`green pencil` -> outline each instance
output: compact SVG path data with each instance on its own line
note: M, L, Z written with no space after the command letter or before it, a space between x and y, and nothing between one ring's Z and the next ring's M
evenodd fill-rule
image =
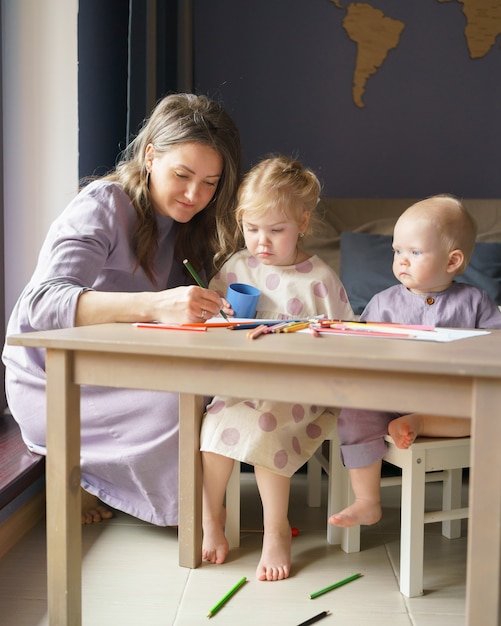
M201 279L198 274L187 259L184 259L183 262L189 272L194 279L200 287L206 289L207 287L206 286ZM220 309L220 312L223 318L227 321L229 321L229 319L222 309Z
M330 591L346 584L362 576L362 573L357 573L344 579L320 590L311 594L310 594L309 598L312 599L316 598Z
M217 602L215 606L211 609L207 615L208 618L212 617L228 600L247 580L245 576L244 576L231 588L219 602Z

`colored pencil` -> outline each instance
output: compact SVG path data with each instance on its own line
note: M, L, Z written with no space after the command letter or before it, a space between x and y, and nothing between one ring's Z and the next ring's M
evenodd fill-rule
M357 573L344 579L320 590L311 594L310 594L309 598L312 599L316 598L330 591L346 584L362 576L362 573Z
M278 325L282 323L276 320L269 320L271 321L264 320L253 322L240 322L236 321L231 324L231 319L230 322L233 330L237 330L252 329L256 328L261 325L276 327Z
M309 626L319 621L325 617L331 614L330 611L324 611L320 613L305 621L298 625L299 626Z
M308 328L310 324L310 322L299 322L297 323L292 323L289 325L283 328L282 332L286 333L290 332L294 332Z
M199 287L206 289L207 287L206 286L201 279L198 274L187 259L184 259L183 262L186 268L197 283ZM229 322L229 319L222 309L220 309L220 313L225 320Z
M247 334L247 338L254 339L255 339L261 335L264 334L271 332L271 327L264 324L261 324L256 327L248 332Z
M202 325L198 326L192 325L173 324L155 323L145 323L139 322L134 324L138 328L148 328L170 330L179 330L202 331L207 331L207 326Z
M236 592L247 580L245 576L244 576L227 592L219 602L217 602L207 615L208 618L212 617Z

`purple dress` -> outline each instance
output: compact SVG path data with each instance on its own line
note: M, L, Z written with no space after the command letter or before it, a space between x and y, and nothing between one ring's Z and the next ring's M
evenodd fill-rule
M136 268L136 258L130 244L137 214L129 198L118 184L98 180L84 188L53 223L43 244L34 274L16 303L7 327L7 335L32 331L73 327L78 298L84 291L131 292L158 291L192 282L182 265L172 260L176 223L168 217L157 215L159 245L155 265L158 285L153 285L140 268ZM81 452L82 486L110 506L157 525L177 525L178 499L178 394L162 392L83 386L81 390ZM45 350L4 345L3 360L6 366L6 389L9 408L20 426L23 438L31 451L46 454Z
M485 292L473 286L454 282L451 287L442 292L422 295L413 294L401 284L393 286L375 295L364 309L360 319L364 321L431 325L435 327L501 329L501 314L496 304L491 301ZM383 437L388 434L388 425L390 421L404 414L400 413L367 410L343 409L338 419L338 432L341 444L341 455L344 465L349 468L365 467L381 459L386 452L387 445Z

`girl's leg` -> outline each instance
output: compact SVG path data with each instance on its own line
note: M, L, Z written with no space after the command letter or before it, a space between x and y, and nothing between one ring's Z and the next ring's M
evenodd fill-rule
M399 448L405 449L409 448L418 436L435 437L465 437L470 435L471 431L471 420L467 419L443 416L415 414L405 415L391 421L388 426L388 432L395 442L395 445Z
M290 488L290 478L276 474L262 467L255 467L255 475L263 506L264 537L261 558L256 571L257 580L268 581L273 581L285 579L289 576L291 564L291 529L288 518L288 512Z
M338 513L331 516L328 521L331 524L342 527L349 527L357 525L369 525L377 523L381 519L382 513L380 498L381 460L380 460L368 466L357 468L352 468L349 470L350 478L355 497L354 503Z
M203 482L203 532L202 559L213 563L220 564L224 562L229 550L229 545L224 533L224 529L226 518L224 506L224 500L226 489L234 464L234 459L210 452L202 452Z

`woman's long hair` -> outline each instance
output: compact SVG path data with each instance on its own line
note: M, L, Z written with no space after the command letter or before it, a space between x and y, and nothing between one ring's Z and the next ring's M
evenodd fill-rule
M240 138L236 125L220 104L203 95L185 94L173 94L165 97L160 101L135 138L123 152L113 172L103 178L120 183L131 199L137 213L137 220L132 243L139 265L154 284L156 283L154 261L158 245L157 223L148 186L148 175L146 167L146 149L149 144L153 144L156 154L166 152L174 146L189 142L199 143L211 147L221 155L223 162L223 171L213 198L208 206L194 216L188 223L177 223L176 239L174 256L178 261L188 257L196 270L204 269L208 277L212 276L226 257L227 245L235 238L237 229L234 214L237 190L240 178Z

